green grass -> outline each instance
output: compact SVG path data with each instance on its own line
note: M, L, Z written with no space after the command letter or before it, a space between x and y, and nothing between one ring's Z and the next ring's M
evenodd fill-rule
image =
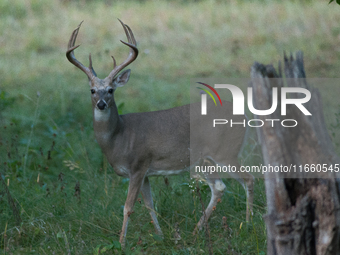
M112 69L111 54L120 62L127 56L127 48L118 41L126 39L116 18L120 18L133 29L140 51L138 59L131 65L132 75L128 84L116 92L116 99L123 113L159 110L190 103L189 88L190 79L198 77L221 77L248 78L252 62L275 63L282 58L283 51L303 50L305 55L305 68L308 77L322 77L337 78L340 62L338 6L326 2L280 1L197 1L119 1L113 5L106 1L82 1L0 0L0 78L0 160L1 172L12 195L19 205L22 224L17 226L6 196L0 192L0 254L93 254L118 240L123 218L123 207L127 193L128 180L115 175L112 168L108 166L94 138L88 85L86 76L67 61L65 55L67 42L73 29L84 19L77 42L83 45L74 52L78 59L87 65L88 53L92 53L95 69L100 77L105 77ZM192 232L201 214L202 209L198 195L189 184L189 175L169 177L169 185L165 184L163 177L152 178L151 182L156 210L165 236L163 241L156 236L144 203L136 203L128 230L126 254L191 254L208 253L208 240L203 230L197 237L192 236ZM256 180L254 215L250 224L245 224L245 192L235 180L225 180L228 189L209 222L211 242L215 254L266 254L266 230L263 218L265 211L265 193L263 180ZM325 108L331 110L326 113L327 126L335 125L339 111L337 93L322 89ZM260 157L249 143L247 148L249 164L258 164ZM175 224L179 224L181 239L176 245L173 237ZM203 202L208 203L210 191L201 183ZM333 128L335 145L339 143L338 128ZM80 196L75 196L75 185L80 182ZM223 228L222 217L227 217L227 228Z

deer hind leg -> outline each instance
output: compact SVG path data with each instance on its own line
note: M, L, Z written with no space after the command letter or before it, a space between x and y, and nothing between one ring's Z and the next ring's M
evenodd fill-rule
M201 230L203 226L203 224L207 222L213 211L215 206L217 205L218 201L223 195L224 191L226 187L222 180L219 178L218 174L214 173L215 174L210 174L206 176L206 180L211 190L211 198L209 203L207 207L204 212L203 216L202 216L197 224L193 233L194 234L196 234L196 232ZM208 166L209 165L215 165L209 160L205 160L204 164Z
M250 219L250 215L253 215L253 211L254 193L254 178L251 174L247 173L239 173L237 176L232 174L231 177L235 178L243 187L246 193L247 200L246 203L246 220L248 223Z
M253 209L254 195L254 178L253 176L249 174L248 178L244 178L246 195L247 195L246 212L246 221L249 222L250 218L250 214L252 217L253 213Z
M157 234L163 237L163 234L159 225L155 211L152 197L151 188L148 177L145 177L142 187L141 191L145 205L148 209L152 220Z
M122 248L124 248L128 224L128 221L130 216L133 212L133 207L136 201L142 185L143 184L144 174L145 172L141 171L129 177L131 178L130 179L127 198L125 203L124 210L124 216L122 229L119 242L121 243Z

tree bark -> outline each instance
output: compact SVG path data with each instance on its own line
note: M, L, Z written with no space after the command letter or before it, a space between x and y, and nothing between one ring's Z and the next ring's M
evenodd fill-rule
M338 173L331 171L319 173L316 178L310 173L302 172L298 171L265 173L265 182L268 212L264 217L267 225L267 254L297 254L301 255L308 254L340 254L340 198ZM288 87L299 87L308 89L311 93L311 100L303 105L311 112L313 116L306 116L294 105L287 105L287 116L281 116L280 108L281 102L280 92L278 99L278 109L269 116L255 116L256 119L295 119L298 123L297 127L287 128L275 123L274 127L267 125L256 129L263 154L264 165L279 166L295 167L316 164L325 164L329 167L340 163L339 157L335 154L330 137L327 131L323 115L321 97L318 89L310 87L307 83L303 64L303 52L297 52L295 58L284 56L284 65L285 83L282 77L281 66L280 62L278 73L271 64L266 66L255 62L251 69L251 74L254 105L255 109L270 109L272 104L272 88L277 86L279 92L286 82Z

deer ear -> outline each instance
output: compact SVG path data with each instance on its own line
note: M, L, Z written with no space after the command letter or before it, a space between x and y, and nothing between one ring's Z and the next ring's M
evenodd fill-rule
M113 81L113 85L116 90L117 87L121 87L125 85L128 81L130 76L131 70L132 69L127 69L129 70L126 70L119 74Z

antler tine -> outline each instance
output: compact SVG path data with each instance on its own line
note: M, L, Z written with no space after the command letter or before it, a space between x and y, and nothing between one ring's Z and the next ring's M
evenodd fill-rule
M91 52L89 55L89 67L92 71L93 68L92 65L92 61Z
M78 26L72 33L70 39L68 43L68 51L70 51L73 47L74 49L75 39L76 38L80 27L83 21L78 25ZM79 47L79 46L80 45L76 46Z
M136 47L136 41L132 32L132 31L128 25L124 24L123 23L123 27L127 37L128 41L128 43L125 42L121 40L120 41L124 44L130 47L130 51L132 52L134 47Z
M76 59L73 51L81 45L74 46L80 27L83 22L83 20L73 32L68 43L68 48L66 52L66 56L69 61L74 65L84 72L88 77L91 81L95 76L95 73L93 72L92 63L91 54L89 55L90 67L88 68L86 67L80 62Z
M121 64L117 66L116 67L116 62L114 58L112 56L114 63L114 67L107 78L111 80L113 80L116 75L123 69L131 63L137 58L138 54L138 49L136 43L136 41L132 32L132 31L129 26L125 25L122 21L118 19L119 21L122 25L126 35L128 42L125 42L121 40L122 43L130 47L129 55L128 56L126 60Z
M137 44L132 31L131 28L127 25L125 25L129 32L131 40L132 40L132 44L134 45L138 45Z
M113 60L113 68L116 68L116 61L114 57L115 56L111 56Z
M92 61L91 52L89 55L89 68L94 76L97 76L97 74L96 74L92 65Z
M129 43L130 41L130 37L129 32L126 27L128 25L126 25L119 19L118 19L121 24L123 27L123 28L128 40Z

